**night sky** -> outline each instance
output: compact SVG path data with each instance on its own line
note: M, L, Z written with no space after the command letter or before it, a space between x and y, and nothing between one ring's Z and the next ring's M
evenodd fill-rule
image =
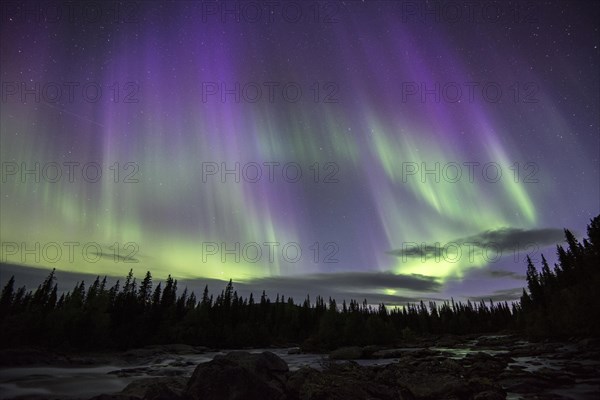
M589 220L600 212L599 131L599 4L591 1L475 2L348 1L344 2L258 2L154 2L28 3L25 9L13 1L2 5L1 44L1 198L2 284L14 273L18 284L36 285L54 267L63 291L76 279L93 280L96 274L122 278L132 267L139 278L149 269L157 280L172 274L184 287L220 289L231 277L243 292L293 295L298 301L308 293L397 304L423 299L516 299L524 285L525 255L538 260L541 251L553 262L556 243L563 241L563 227L573 230L580 239Z

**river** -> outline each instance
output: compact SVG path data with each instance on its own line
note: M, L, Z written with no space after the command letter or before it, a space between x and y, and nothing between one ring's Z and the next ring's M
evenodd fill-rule
M224 350L195 354L161 354L138 362L121 360L104 364L85 366L41 366L0 368L0 399L9 399L27 396L28 397L71 399L86 399L102 393L118 393L134 380L156 377L181 376L190 376L198 364L210 361L218 354L225 354L231 350ZM252 353L271 351L286 361L292 372L306 365L320 370L328 360L328 356L323 354L290 354L292 349L283 348L279 349L260 349L246 350ZM551 392L566 399L581 400L591 399L590 393L599 392L599 380L580 380L571 386ZM514 361L510 364L516 368L532 372L545 368L552 369L560 369L564 366L560 360L535 356L512 357ZM443 352L447 358L461 359L471 353L484 352L492 355L501 354L507 350L486 349L465 347L459 348L429 347L430 350ZM354 360L359 364L365 366L384 365L398 361L398 358ZM507 399L518 400L524 398L517 394L508 392ZM407 352L422 350L418 348L396 349ZM597 366L597 361L589 361L588 365Z

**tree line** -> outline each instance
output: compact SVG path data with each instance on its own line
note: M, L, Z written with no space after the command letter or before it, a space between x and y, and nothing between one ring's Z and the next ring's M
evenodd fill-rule
M169 276L166 280L155 285L150 271L139 283L131 270L122 285L120 281L108 288L107 279L98 277L88 286L81 280L72 290L59 296L54 269L35 290L28 291L25 287L15 288L14 276L5 285L0 296L0 346L34 345L71 349L122 349L154 344L183 343L213 347L259 347L273 345L302 344L306 350L325 350L347 345L390 344L428 334L453 334L488 333L509 330L520 330L533 334L599 333L599 303L593 292L600 282L600 215L588 227L588 238L580 244L569 230L565 230L568 248L557 247L559 263L551 271L543 255L541 272L537 271L529 257L527 263L527 285L520 302L455 302L407 304L403 307L388 308L383 304L375 306L353 300L339 304L334 299L317 296L313 302L308 296L298 304L293 298L278 294L274 300L263 291L259 299L239 296L231 280L215 299L206 286L200 298L186 288L178 294L178 281Z
M541 255L541 267L539 271L528 256L526 277L528 292L524 289L521 297L522 319L526 321L525 328L528 333L536 335L600 335L600 299L597 294L600 287L600 216L596 216L587 227L587 237L580 243L569 230L564 229L567 248L557 245L558 262L551 269L545 257Z

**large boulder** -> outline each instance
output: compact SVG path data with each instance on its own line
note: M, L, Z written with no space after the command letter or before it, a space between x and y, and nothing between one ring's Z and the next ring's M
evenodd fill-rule
M281 358L270 352L264 352L260 354L253 354L246 352L236 351L223 356L215 357L212 361L198 365L189 381L184 394L191 400L285 400L285 382L288 366Z
M184 377L163 377L159 378L150 378L140 379L132 382L119 393L122 395L126 395L141 398L145 400L157 400L180 399L187 385L188 379Z
M452 399L456 398L461 399L469 398L474 392L464 377L464 369L457 363L450 361L441 362L429 359L422 362L408 362L402 359L401 362L388 365L381 369L377 376L377 381L384 383L385 385L407 389L414 398L431 400Z
M470 366L469 371L470 375L475 376L482 376L486 377L495 376L503 372L508 367L508 358L505 356L494 356L481 352L468 354L463 361L465 364Z
M482 377L474 377L469 380L469 386L475 394L474 399L481 400L487 400L506 399L506 391L497 383L492 378Z
M308 367L302 368L292 374L288 381L288 399L317 400L362 400L367 399L390 400L413 400L413 398L404 396L400 388L375 381L376 372L370 368L363 368L352 362L340 364L331 363L321 372Z
M243 366L260 375L264 375L269 378L275 375L279 375L284 374L289 371L287 363L274 353L267 351L259 354L255 354L243 351L235 351L222 355L215 355L214 360L223 359L232 361Z
M310 383L318 380L321 375L321 372L311 367L304 366L299 369L291 374L290 375L286 383L288 393L291 393L293 398L299 398L301 393L307 388Z

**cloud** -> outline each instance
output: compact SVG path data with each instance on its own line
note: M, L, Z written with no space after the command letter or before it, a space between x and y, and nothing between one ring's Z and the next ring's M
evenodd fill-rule
M262 278L235 284L242 292L264 290L272 296L278 293L293 297L296 302L302 301L309 293L313 301L316 295L334 298L338 303L352 299L361 301L366 298L369 304L375 304L384 303L390 305L403 305L424 300L433 293L439 293L442 289L442 284L436 278L419 275L399 275L385 270L385 272L354 272L271 277Z
M298 276L288 276L268 277L251 280L252 284L268 287L287 288L297 288L301 287L312 288L322 288L324 292L334 289L341 290L354 290L359 289L363 291L367 291L375 289L397 289L419 291L431 291L435 292L439 290L441 286L437 279L420 275L399 275L388 271L386 272L352 272L321 274L313 274Z
M427 244L423 243L419 244L406 242L401 249L389 251L388 254L405 258L420 258L425 259L442 257L444 251L452 251L452 246L465 247L474 253L483 249L489 249L499 254L509 251L515 252L532 250L564 241L564 233L562 229L548 228L527 230L518 228L500 228L502 229L484 231L472 236L464 237L442 244Z
M109 260L114 261L115 263L119 262L128 263L139 263L140 261L139 259L131 256L123 256L118 254L102 253L94 252L90 252L92 255Z
M564 241L564 231L561 229L551 228L535 229L527 230L516 228L503 228L496 230L490 230L462 239L466 242L477 243L482 247L494 245L499 247L501 250L524 249L531 245L538 245L545 246L555 244Z
M474 297L471 297L472 300L480 301L481 300L487 301L491 300L495 302L502 302L506 301L508 302L515 301L519 300L522 294L523 287L514 287L516 288L497 290L492 293L493 294Z
M313 301L316 295L334 298L339 304L343 300L349 301L351 299L361 301L366 298L369 304L376 304L383 303L391 305L401 305L418 302L422 300L427 301L432 293L439 293L442 289L442 285L436 278L419 275L399 275L385 270L385 272L353 272L305 275L301 276L285 276L261 278L235 284L239 291L244 292L264 290L272 296L278 293L293 297L296 302L302 301L308 293Z
M500 270L486 270L487 275L494 278L510 278L521 281L525 281L526 277L527 276L512 271Z

